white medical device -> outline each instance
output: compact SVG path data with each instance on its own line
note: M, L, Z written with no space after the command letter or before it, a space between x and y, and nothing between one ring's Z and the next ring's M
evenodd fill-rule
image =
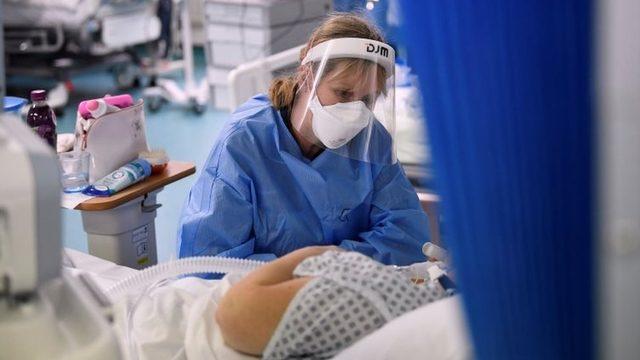
M3 169L0 179L0 359L120 359L119 347L114 335L87 288L83 287L80 280L61 273L62 246L61 240L59 172L55 155L31 130L16 117L0 114L0 163Z
M58 170L52 154L29 128L20 123L17 119L4 115L0 124L0 163L4 169L0 189L0 262L1 292L16 294L29 293L44 283L60 275L60 251L61 247L60 238L59 183L57 182Z
M430 242L428 242L423 245L422 250L423 254L429 258L435 259L439 261L448 262L449 258L448 256L448 252L442 248Z

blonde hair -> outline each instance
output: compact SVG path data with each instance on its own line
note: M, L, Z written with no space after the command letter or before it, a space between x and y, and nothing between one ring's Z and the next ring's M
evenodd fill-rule
M329 40L338 38L351 37L369 39L384 42L384 40L379 29L360 16L352 13L336 13L329 14L327 19L319 27L315 29L306 45L301 49L299 59L304 59L308 51L316 45ZM274 107L279 110L285 108L290 110L294 101L296 92L303 79L304 75L300 68L295 74L275 79L271 84L268 93ZM350 68L364 63L364 61L359 59L349 59L346 68ZM384 73L378 78L384 80ZM327 67L325 71L329 72Z

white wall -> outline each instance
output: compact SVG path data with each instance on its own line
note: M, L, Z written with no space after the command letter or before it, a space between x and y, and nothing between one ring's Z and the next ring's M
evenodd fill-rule
M600 0L596 7L597 79L595 91L599 108L598 144L600 148L599 176L600 184L600 249L597 253L600 264L599 294L600 298L600 359L640 359L640 112L640 0Z

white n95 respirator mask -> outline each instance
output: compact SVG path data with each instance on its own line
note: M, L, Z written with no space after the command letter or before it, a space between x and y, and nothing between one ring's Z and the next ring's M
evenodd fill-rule
M309 108L313 115L312 124L312 128L315 135L322 143L325 146L330 149L336 149L346 144L352 139L361 131L370 124L373 118L373 114L363 101L356 101L344 103L337 103L333 105L323 106L316 95L310 103Z
M317 44L308 50L301 62L296 77L298 85L295 96L296 101L290 111L291 130L304 138L305 143L311 143L329 153L360 162L382 165L396 164L397 159L395 153L395 50L384 42L362 38L335 38ZM326 98L319 99L318 94L326 94Z

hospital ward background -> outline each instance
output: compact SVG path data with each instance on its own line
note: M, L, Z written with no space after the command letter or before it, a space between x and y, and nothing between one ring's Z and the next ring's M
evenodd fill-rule
M640 179L640 25L640 3L632 0L570 0L561 2L364 0L5 0L0 3L0 119L0 344L0 359L295 359L640 359L640 196L636 187Z

